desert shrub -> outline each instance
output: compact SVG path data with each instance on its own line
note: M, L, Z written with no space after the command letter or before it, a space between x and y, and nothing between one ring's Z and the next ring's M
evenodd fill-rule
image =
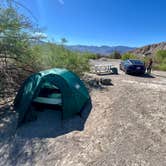
M8 0L2 0L0 4L0 73L1 83L0 94L1 94L5 97L14 95L14 91L18 88L24 78L28 75L36 70L36 66L33 62L34 62L32 58L32 49L31 45L32 41L38 41L38 39L42 39L38 36L35 35L40 32L39 31L39 30L31 20L21 13L21 11L19 7L14 0L6 1ZM32 71L29 73L30 72L25 72L25 70L28 71Z
M114 59L121 59L122 55L117 51L114 51L110 56L109 54L109 58Z
M155 63L154 68L158 70L161 70L166 71L166 50L159 50L156 54L154 59Z
M33 47L33 55L32 53L33 58L37 61L34 63L39 64L36 66L42 70L50 68L56 68L54 67L61 68L65 68L74 72L78 74L78 75L82 75L85 71L89 71L89 65L88 61L89 59L85 56L84 56L80 53L70 51L61 46L57 45L53 43L44 43L46 44L38 45Z
M163 63L161 64L155 64L153 68L157 70L166 71L166 62L165 64Z
M156 53L155 57L155 61L158 63L163 63L164 60L165 62L166 58L166 50L160 50Z
M100 55L99 54L87 53L81 53L82 55L83 56L88 59L99 59L100 57Z
M19 12L21 11L15 6L15 1L10 0L10 4L6 1L4 6L0 4L0 33L0 60L6 61L6 68L11 64L18 69L23 73L23 70L28 71L32 73L45 69L49 68L54 67L66 68L75 72L80 75L85 71L89 70L88 59L92 58L94 59L98 57L94 54L86 54L83 57L81 53L76 53L65 49L64 45L67 41L64 37L62 40L62 45L59 46L53 43L43 43L39 42L43 37L35 34L41 34L35 26L31 21L31 20Z
M130 53L126 53L124 54L123 54L121 58L122 60L133 59L137 59L139 58L135 55Z

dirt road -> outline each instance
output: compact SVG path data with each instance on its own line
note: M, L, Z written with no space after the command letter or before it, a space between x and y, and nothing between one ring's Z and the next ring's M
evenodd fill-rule
M68 121L64 122L63 126L58 126L57 114L50 111L41 114L36 122L32 122L21 127L13 138L7 141L2 143L0 151L0 165L25 165L29 166L31 165L50 166L54 165L61 166L81 166L85 165L112 166L166 166L166 72L153 72L153 77L139 77L126 75L120 71L120 75L113 75L105 76L112 79L113 86L106 87L103 89L92 90L91 94L92 100L93 108L89 116L82 131L78 131L77 126L82 127L84 126L79 126L81 121L81 117L76 117ZM117 66L119 61L108 61L106 62L94 61L91 63L111 63Z

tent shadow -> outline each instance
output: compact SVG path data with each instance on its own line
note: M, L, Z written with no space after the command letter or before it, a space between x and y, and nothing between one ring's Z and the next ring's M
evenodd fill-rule
M50 110L45 110L42 112L37 112L37 120L23 124L20 128L17 129L17 135L21 137L26 139L39 138L54 138L59 136L64 135L73 131L82 131L84 130L84 126L92 109L92 104L91 100L89 100L82 110L81 116L77 115L71 118L66 120L62 120L61 117L61 113L60 111Z

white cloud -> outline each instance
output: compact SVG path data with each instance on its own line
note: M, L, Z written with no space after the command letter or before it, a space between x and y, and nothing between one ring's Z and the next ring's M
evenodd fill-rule
M36 37L40 37L47 38L48 37L47 34L40 32L35 32L34 35Z
M64 5L64 0L58 0L61 5Z

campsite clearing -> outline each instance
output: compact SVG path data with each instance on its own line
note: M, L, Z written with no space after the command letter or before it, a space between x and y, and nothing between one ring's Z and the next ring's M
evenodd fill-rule
M29 166L34 165L38 165L45 166L49 165L66 166L84 166L82 165L95 166L126 166L162 166L166 165L166 72L153 72L155 77L141 77L126 75L120 72L120 75L113 75L103 76L105 77L111 78L113 85L104 87L103 89L93 89L91 93L93 108L85 124L84 128L81 132L81 117L75 117L69 120L64 121L63 126L62 125L57 117L58 112L48 111L39 113L38 121L30 122L18 129L14 137L1 143L0 156L0 165L4 166L19 165L25 165ZM111 61L116 67L119 63L119 61ZM94 61L91 63L106 63L103 61ZM102 77L102 76L98 76L91 74L95 77Z

